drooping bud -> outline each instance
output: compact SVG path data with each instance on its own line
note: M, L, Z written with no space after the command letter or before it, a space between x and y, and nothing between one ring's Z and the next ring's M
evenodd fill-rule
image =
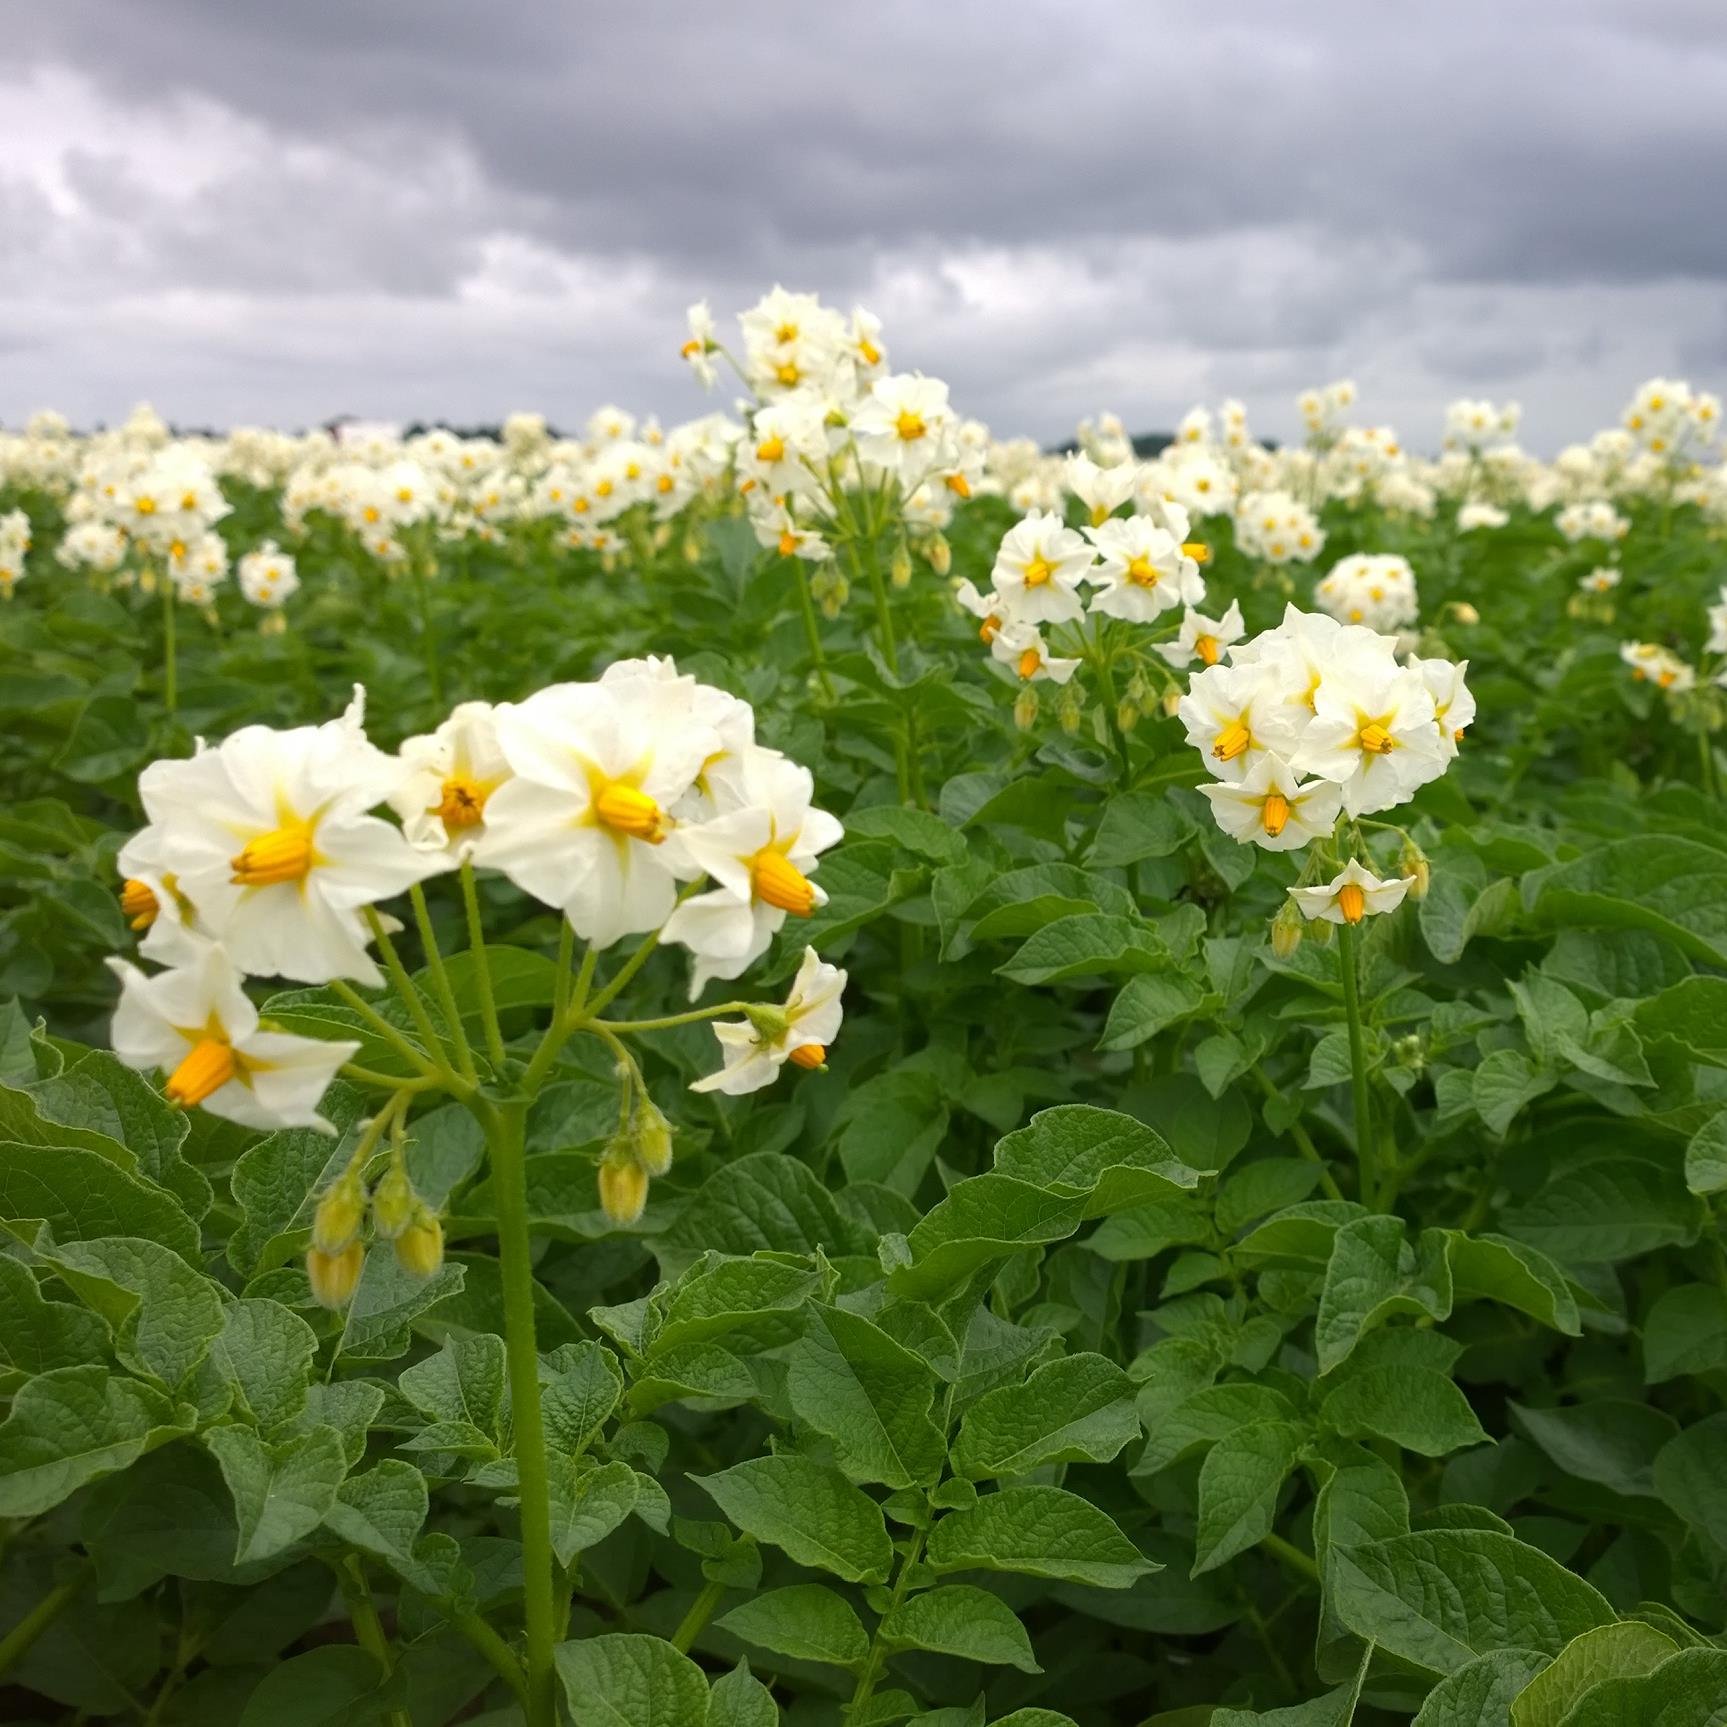
M431 1209L420 1202L416 1207L409 1225L394 1241L396 1258L401 1267L411 1275L423 1280L435 1274L444 1264L444 1235L441 1223Z
M1337 926L1325 919L1316 919L1306 923L1303 932L1304 939L1310 939L1316 947L1327 947L1333 940Z
M934 573L944 578L951 572L952 556L950 544L943 534L936 532L925 541L923 548L924 554Z
M663 1112L649 1100L643 1099L635 1120L635 1155L649 1177L658 1178L668 1173L673 1163L672 1129Z
M1020 690L1014 705L1013 716L1016 727L1022 731L1028 731L1035 725L1039 711L1039 695L1034 687L1028 686Z
M1085 709L1084 699L1077 685L1071 682L1063 688L1057 700L1057 720L1063 732L1070 736L1077 735L1083 722Z
M644 1210L649 1186L649 1175L631 1152L621 1154L615 1149L608 1153L599 1166L598 1189L601 1208L609 1221L618 1226L632 1225L639 1220Z
M1399 857L1399 867L1402 874L1413 879L1408 896L1418 901L1426 897L1430 888L1431 868L1428 858L1414 840L1406 835Z
M351 1166L337 1180L319 1201L313 1219L312 1244L317 1251L327 1256L339 1255L355 1241L366 1214L367 1192L359 1171Z
M307 1276L314 1299L326 1309L342 1310L352 1298L364 1265L365 1251L361 1241L355 1239L339 1252L327 1253L315 1246L308 1249L306 1260Z
M1457 601L1452 604L1452 612L1458 622L1467 626L1478 624L1480 620L1480 615L1476 607L1465 601Z
M372 1219L377 1234L384 1239L396 1240L414 1221L417 1199L403 1163L394 1160L372 1193Z
M1270 940L1273 953L1278 959L1288 959L1297 951L1304 937L1304 920L1295 901L1287 899L1271 921Z
M1164 692L1161 703L1163 713L1167 717L1175 717L1182 697L1182 693L1178 687L1172 685Z
M1139 710L1133 702L1124 698L1117 704L1116 715L1116 725L1123 734L1131 733L1137 724L1140 717Z
M904 589L910 585L913 571L912 560L908 549L902 540L896 547L890 561L889 574L891 585L896 589Z

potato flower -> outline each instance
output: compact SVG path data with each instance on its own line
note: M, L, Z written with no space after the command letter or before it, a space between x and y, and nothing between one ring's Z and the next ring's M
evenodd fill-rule
M842 996L848 978L845 971L821 961L813 948L807 948L783 1007L752 1008L744 1021L720 1021L712 1027L726 1058L721 1069L691 1084L694 1091L744 1095L771 1084L786 1061L807 1070L824 1067L826 1051L839 1032L843 1017Z

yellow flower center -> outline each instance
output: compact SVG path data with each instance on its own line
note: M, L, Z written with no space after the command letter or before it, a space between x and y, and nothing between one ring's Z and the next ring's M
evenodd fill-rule
M1397 741L1381 721L1371 721L1361 727L1358 738L1359 746L1365 752L1377 754L1387 754L1397 747Z
M1359 923L1365 914L1366 906L1364 889L1357 883L1352 881L1344 884L1338 891L1337 904L1345 922L1351 924Z
M799 544L799 536L790 528L781 533L778 543L779 554L784 557L789 557L796 554Z
M1281 793L1273 792L1264 801L1262 808L1262 821L1264 830L1268 836L1275 838L1283 832L1287 824L1291 811L1290 803Z
M1143 587L1154 586L1158 579L1158 571L1147 557L1141 555L1135 557L1127 566L1126 574L1130 582Z
M907 408L900 411L895 422L895 432L902 441L915 441L925 436L927 429L924 419L914 410Z
M182 1107L195 1107L235 1077L239 1067L233 1049L224 1036L212 1032L200 1036L166 1082L166 1094L171 1102Z
M795 341L799 334L799 326L793 322L787 321L782 323L776 328L774 340L777 344L784 344Z
M806 1070L818 1070L825 1066L825 1046L815 1043L806 1043L792 1050L788 1059L797 1066Z
M669 473L663 473L656 478L656 489L661 495L670 493L674 488L675 482L673 476Z
M1182 553L1200 564L1208 564L1212 555L1211 548L1207 543L1198 541L1189 541L1182 544ZM1208 489L1208 483L1201 486L1201 490Z
M1239 718L1231 721L1220 730L1215 738L1212 753L1215 758L1221 761L1235 760L1251 746L1251 735L1249 729Z
M801 377L800 368L793 362L788 361L779 365L776 369L776 377L779 383L788 388L796 385Z
M981 622L978 632L981 640L986 644L992 643L1000 630L1002 619L992 613Z
M312 824L298 819L250 840L231 861L233 884L249 887L261 887L302 880L308 875L315 861Z
M482 821L489 790L470 776L459 772L451 775L442 782L440 801L432 810L445 824L446 829L463 829L478 825Z
M945 485L958 496L963 499L969 499L972 494L970 485L964 474L956 472L945 477Z
M594 490L599 497L609 497L614 489L614 483L608 478L602 478L596 484Z
M1054 570L1052 565L1040 555L1034 557L1027 563L1024 573L1024 585L1029 588L1036 588L1047 584L1052 578Z
M692 338L683 344L680 350L681 357L689 359L705 351L703 342L697 338Z
M1216 637L1209 634L1201 634L1195 638L1194 647L1199 658L1209 667L1217 664L1220 654L1220 646Z
M125 880L120 897L121 910L134 932L141 932L149 928L157 918L160 908L156 894L148 884L135 878Z
M881 350L868 337L860 339L857 345L859 356L867 366L874 366L880 363L882 357Z
M1038 670L1041 664L1041 657L1037 647L1029 647L1020 654L1017 664L1018 676L1025 681L1029 681Z
M808 879L776 848L769 846L756 853L750 861L752 892L756 898L771 906L798 917L809 917L815 905L815 891Z
M785 444L783 439L775 433L758 444L756 451L757 459L764 463L772 463L780 461L785 455Z
M604 783L593 800L593 813L598 822L618 834L656 845L662 843L670 830L670 820L655 800L637 787L619 779Z
M381 511L374 505L366 505L362 513L364 521L369 524L376 524L381 518Z
M156 507L155 499L148 496L139 496L134 501L134 507L138 514L147 516L155 513Z

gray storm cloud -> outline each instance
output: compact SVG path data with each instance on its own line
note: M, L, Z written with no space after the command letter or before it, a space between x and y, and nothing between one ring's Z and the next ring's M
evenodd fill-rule
M1710 0L1619 0L1401 7L1323 0L1298 9L1190 4L742 4L699 10L666 0L624 8L325 0L275 7L222 0L0 0L9 56L0 71L0 417L55 403L82 420L116 417L142 394L181 422L310 421L336 412L480 419L530 405L570 422L604 399L679 416L703 405L674 360L684 304L707 296L723 318L777 279L883 315L896 362L948 376L960 404L1005 431L1061 436L1077 414L1109 406L1142 427L1166 425L1196 397L1242 394L1265 432L1292 430L1294 391L1344 371L1361 380L1364 411L1429 444L1447 398L1471 390L1523 397L1530 441L1550 445L1602 422L1647 372L1727 363L1727 233L1710 210L1708 169L1727 141L1727 16Z

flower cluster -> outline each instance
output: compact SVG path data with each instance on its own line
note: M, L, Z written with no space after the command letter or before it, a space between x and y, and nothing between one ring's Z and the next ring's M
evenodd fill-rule
M15 509L0 515L0 598L11 598L16 584L25 576L25 557L31 545L31 526L29 518L22 509Z
M1459 449L1478 453L1515 435L1521 416L1520 405L1514 402L1497 405L1488 400L1462 398L1451 403L1446 410L1444 442L1447 449Z
M1658 378L1647 381L1635 392L1622 417L1623 426L1653 456L1669 461L1696 451L1712 441L1720 424L1721 402L1714 394L1693 391L1686 381Z
M1357 400L1357 390L1353 380L1337 380L1321 388L1306 390L1298 397L1297 406L1311 440L1318 444L1328 444L1337 436L1344 416Z
M1341 559L1315 587L1315 598L1321 609L1340 622L1360 625L1391 635L1413 624L1419 615L1415 579L1407 560L1396 554L1357 554Z
M1629 532L1630 522L1605 500L1592 500L1573 503L1560 510L1555 519L1555 524L1562 535L1572 543L1593 539L1611 543L1623 538Z
M1273 565L1312 562L1324 547L1326 536L1312 510L1287 491L1277 489L1247 493L1239 499L1235 513L1236 544L1247 555Z

